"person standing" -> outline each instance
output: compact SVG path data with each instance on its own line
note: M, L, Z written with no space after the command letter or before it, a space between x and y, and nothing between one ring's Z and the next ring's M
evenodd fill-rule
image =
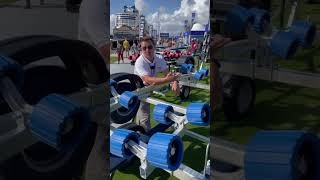
M121 43L117 42L117 51L118 59L118 63L119 65L121 58L124 64L124 62L123 53L124 49Z
M127 39L126 37L123 43L124 50L126 55L128 56L126 56L128 59L129 56L130 44Z
M131 51L133 52L133 56L137 51L137 47L135 42L134 41L132 46L131 47Z
M106 20L109 15L109 6L107 9L107 1L99 0L83 0L80 6L79 11L78 35L78 39L87 42L97 49L105 60L106 64L109 64L110 46L110 40L108 35L110 34L109 29L109 24Z
M165 60L160 56L156 56L155 51L155 43L151 37L143 37L140 42L141 49L143 54L136 60L134 70L134 74L138 75L142 79L145 86L153 85L157 85L167 83L172 83L171 87L173 92L178 96L180 92L179 84L177 80L180 76L180 72L175 74L169 72L168 67ZM150 120L150 105L144 102L140 102L140 106L136 117L138 121L137 124L143 127L147 133L151 129ZM161 72L165 73L165 77L156 77Z

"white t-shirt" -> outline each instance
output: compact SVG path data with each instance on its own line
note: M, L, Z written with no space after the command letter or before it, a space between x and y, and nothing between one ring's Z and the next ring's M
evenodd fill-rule
M107 8L107 4L106 1L100 0L83 0L80 6L79 13L78 35L78 39L89 43L98 49L99 48L104 45L110 41L110 30L108 22L109 14L109 8Z
M151 77L155 77L159 72L162 72L168 69L168 67L165 61L162 57L163 56L155 55L153 63L149 62L151 61L149 60L142 55L135 61L134 74L135 74L141 77L146 75ZM144 82L145 85L149 85L148 83Z

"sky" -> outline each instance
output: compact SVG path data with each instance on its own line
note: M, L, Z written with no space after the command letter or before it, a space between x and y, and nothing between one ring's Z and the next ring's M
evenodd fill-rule
M145 15L148 23L153 25L154 29L157 28L158 16L158 12L160 12L161 32L168 33L171 35L175 35L179 32L183 32L184 28L184 20L188 19L189 23L191 20L191 16L192 12L196 12L196 22L203 24L207 24L209 17L209 0L110 0L110 33L115 25L116 13L122 12L125 5L130 6L135 5L137 9Z

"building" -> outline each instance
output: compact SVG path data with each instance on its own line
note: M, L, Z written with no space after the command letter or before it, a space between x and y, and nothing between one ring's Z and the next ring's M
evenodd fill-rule
M152 37L156 39L159 37L157 37L158 33L157 30L153 29L152 32Z
M192 38L193 39L197 39L203 42L205 33L209 33L210 31L209 21L208 19L208 24L203 24L197 23L196 12L192 12L191 17L191 21L189 24L189 20L186 19L184 22L184 28L185 32L183 34L183 43L188 44L190 44Z
M114 37L115 40L120 40L125 39L132 40L136 39L137 35L137 34L136 30L135 30L130 27L126 25L123 25L118 28L115 28L113 29Z
M144 15L140 15L140 21L139 32L139 36L140 38L144 36L151 36L152 28L150 32L150 26L151 26L153 25L149 25L146 20Z
M149 29L148 33L149 31L149 36L153 37L153 33L152 35L153 31L153 25L149 25Z
M152 28L150 32L150 28L148 24L145 19L145 16L139 13L139 11L133 6L127 7L129 6L124 6L123 8L123 12L119 13L116 14L116 22L115 27L113 30L114 39L117 40L121 40L126 38L129 40L135 40L139 38L147 35L151 35L152 30Z
M116 27L118 28L124 25L131 27L132 29L136 29L139 25L139 11L134 7L136 6L132 6L130 7L124 6L123 8L123 12L119 13L116 14Z
M114 39L116 40L119 39L121 40L126 38L130 40L134 40L135 39L139 36L139 32L140 18L139 11L133 6L127 7L129 6L124 6L123 8L123 12L119 13L116 14L116 22L115 27L113 30Z
M145 16L141 15L140 18L139 34L139 36L140 38L144 36L145 32L145 26L146 28L145 23Z

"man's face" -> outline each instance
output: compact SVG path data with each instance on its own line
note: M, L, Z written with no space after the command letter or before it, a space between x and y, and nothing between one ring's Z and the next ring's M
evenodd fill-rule
M150 60L152 60L154 57L155 51L154 46L151 41L143 41L141 44L141 48L143 56Z

